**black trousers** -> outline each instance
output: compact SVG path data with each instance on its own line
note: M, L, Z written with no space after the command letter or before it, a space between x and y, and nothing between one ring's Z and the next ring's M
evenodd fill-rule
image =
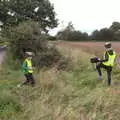
M111 84L111 76L112 68L113 67L109 66L104 65L102 62L98 64L97 63L96 68L98 72L99 76L102 76L101 68L104 68L107 72L107 77L109 87Z
M26 81L22 84L25 85L29 83L31 83L32 87L33 86L35 85L35 81L32 73L26 73L28 74L24 74L24 75L26 79Z

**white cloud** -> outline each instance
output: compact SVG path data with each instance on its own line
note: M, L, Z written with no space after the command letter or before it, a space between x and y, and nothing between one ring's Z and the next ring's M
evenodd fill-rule
M74 24L75 28L82 31L91 32L96 29L100 29L104 27L109 27L112 23L114 21L120 21L120 14L119 16L120 6L119 8L120 1L118 0L50 0L50 2L54 4L55 11L57 14L57 18L61 21L69 22L70 20Z

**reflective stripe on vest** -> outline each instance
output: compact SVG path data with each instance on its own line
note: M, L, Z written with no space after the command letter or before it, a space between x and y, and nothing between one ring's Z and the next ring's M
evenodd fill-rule
M113 55L110 55L107 51L108 57L108 61L107 62L103 62L104 65L113 67L115 58L116 56L116 54L113 50Z
M29 70L29 68L32 68L32 64L31 60L27 59L25 60L27 63L28 71L29 73L33 73L33 70Z

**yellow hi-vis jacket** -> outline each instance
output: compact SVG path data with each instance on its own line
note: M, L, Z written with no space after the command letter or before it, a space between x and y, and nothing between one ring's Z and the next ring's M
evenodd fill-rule
M33 73L32 66L32 61L26 58L24 62L25 64L26 62L26 73Z
M113 55L110 55L107 51L108 57L108 61L107 62L103 62L104 65L113 67L116 56L115 50L114 52L113 50Z

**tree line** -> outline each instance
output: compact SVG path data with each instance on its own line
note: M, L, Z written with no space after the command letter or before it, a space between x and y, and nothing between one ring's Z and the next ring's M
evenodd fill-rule
M88 33L79 31L80 30L75 30L74 26L73 26L72 22L69 22L66 28L62 30L58 31L58 33L53 37L50 38L53 39L65 40L70 41L86 41L90 40L101 41L119 41L120 39L120 22L113 22L111 26L108 28L103 28L99 30L95 30L90 34L92 35L88 35Z
M1 36L5 36L7 39L8 37L6 33L8 33L8 29L13 28L17 26L21 23L29 21L36 22L37 25L43 34L44 32L47 37L47 39L54 40L59 39L59 40L78 41L96 40L97 41L119 41L120 37L120 22L113 22L111 26L108 28L103 28L99 30L94 30L89 36L87 32L82 32L79 30L75 30L74 26L73 26L72 22L69 22L67 26L67 27L62 30L58 31L58 33L54 36L50 36L48 33L49 30L55 27L57 27L58 23L58 19L56 18L56 14L54 10L54 6L48 1L50 0L1 0L0 3L0 26L2 22L2 31Z

